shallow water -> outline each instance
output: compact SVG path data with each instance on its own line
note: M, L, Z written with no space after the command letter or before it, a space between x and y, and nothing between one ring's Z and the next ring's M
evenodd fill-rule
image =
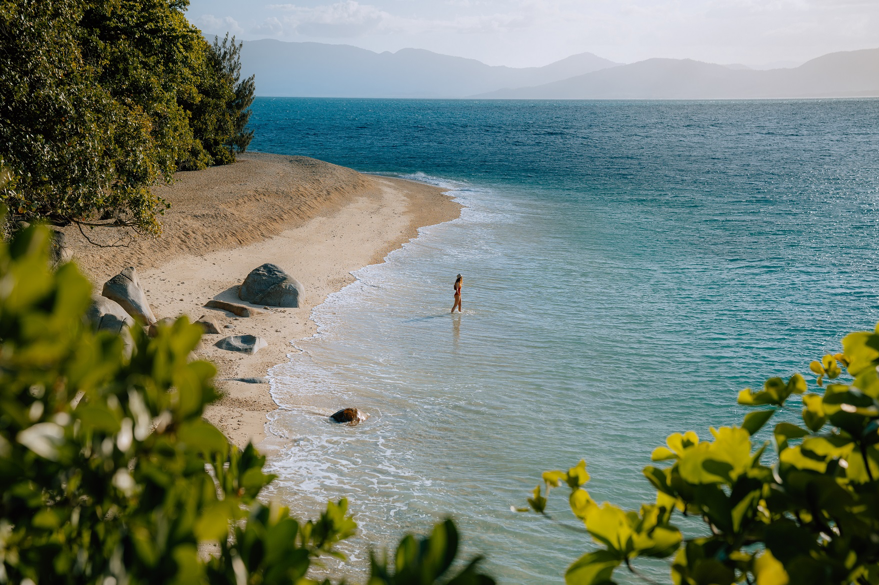
M808 361L836 348L845 332L873 327L879 316L879 212L879 101L747 102L502 102L260 99L254 104L255 150L312 156L365 171L396 174L445 186L466 207L459 220L428 228L383 263L356 272L357 281L313 312L321 330L314 338L297 343L299 353L272 371L272 393L281 408L268 424L279 452L269 463L279 477L273 494L301 513L311 513L329 498L348 497L362 531L347 550L362 561L367 547L391 544L406 530L423 531L448 512L460 523L468 553L485 553L490 570L505 583L561 583L564 568L590 547L588 541L532 515L513 514L546 469L565 468L585 457L593 478L588 487L595 498L634 507L652 493L640 470L669 433L738 422L746 411L735 405L736 391L772 376L807 370ZM358 427L331 425L325 416L343 406L357 406L372 416ZM463 315L450 315L455 274L464 274ZM559 493L554 509L564 518L565 498Z

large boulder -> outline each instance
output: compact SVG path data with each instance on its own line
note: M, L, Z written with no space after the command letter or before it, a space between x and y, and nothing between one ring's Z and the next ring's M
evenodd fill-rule
M254 354L261 349L268 346L265 339L252 335L240 335L223 338L214 345L221 349L250 354Z
M239 298L254 304L282 307L298 308L304 301L304 289L300 283L276 265L267 263L250 272L239 289Z
M133 318L116 302L103 296L95 296L92 297L92 302L86 313L86 318L96 331L101 330L106 330L115 333L121 333L125 327L135 324Z
M130 266L106 282L103 287L102 292L103 296L116 302L121 306L133 317L142 319L149 326L157 321L150 307L143 289L140 285L135 268Z
M123 340L124 354L130 357L133 351L133 339L128 327L135 323L131 316L116 302L106 297L93 295L91 304L87 310L85 317L95 331L105 330L116 334L120 334Z

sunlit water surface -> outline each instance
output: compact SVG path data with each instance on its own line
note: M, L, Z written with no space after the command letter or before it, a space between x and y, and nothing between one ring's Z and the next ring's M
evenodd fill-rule
M467 554L486 554L488 569L505 584L560 583L565 567L590 547L588 540L535 516L513 513L547 469L564 468L587 459L593 497L632 507L653 496L640 470L669 433L736 423L746 412L735 404L736 391L769 377L807 370L807 361L836 348L845 332L873 327L879 317L879 101L743 102L496 102L368 100L259 99L254 106L255 150L312 156L365 171L393 174L444 186L465 207L459 220L428 228L383 264L359 270L355 282L313 311L321 330L314 338L297 342L291 361L272 370L272 393L281 408L270 416L271 470L280 476L271 493L301 515L313 515L329 499L347 498L360 526L359 536L345 547L361 572L368 547L389 546L405 531L423 532L448 512L460 525ZM325 415L348 405L366 411L372 418L357 427L330 424ZM454 276L464 274L463 315L450 315ZM552 512L565 520L566 497L560 493ZM667 568L658 565L646 570L667 582Z

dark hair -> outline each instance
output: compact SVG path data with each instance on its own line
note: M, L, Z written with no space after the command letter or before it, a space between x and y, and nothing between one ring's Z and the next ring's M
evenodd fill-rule
M460 274L458 274L456 279L455 284L453 287L454 288L457 290L457 284L462 281L462 275Z

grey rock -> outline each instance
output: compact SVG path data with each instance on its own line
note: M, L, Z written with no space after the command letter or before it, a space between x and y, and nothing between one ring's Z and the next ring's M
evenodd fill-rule
M262 311L242 305L214 299L207 302L204 306L208 308L216 308L230 312L241 317L250 317L262 313Z
M86 319L92 324L94 331L105 330L115 333L119 333L127 326L133 325L134 321L130 315L116 302L103 296L93 296L91 304L86 313Z
M347 423L352 426L366 420L369 416L355 408L346 408L338 411L329 417L330 419L338 423Z
M202 315L195 323L203 328L205 334L220 334L220 329L216 322L212 317L206 315Z
M226 380L244 383L251 384L262 384L267 385L269 382L261 378L251 377L244 378L227 378Z
M138 280L135 268L129 267L106 282L103 287L101 294L119 304L133 317L142 319L149 326L157 321L150 307L145 294Z
M73 256L73 251L68 245L65 233L57 230L53 230L52 244L51 249L51 262L53 266L58 266L72 260Z
M134 324L134 320L119 304L112 300L102 296L93 295L91 304L86 312L85 318L92 326L95 331L109 331L116 334L120 334L123 340L125 355L130 356L133 350L133 340L128 327Z
M261 349L267 346L267 342L262 338L252 335L238 335L224 338L217 342L215 346L221 349L250 354L254 354Z
M304 300L304 289L300 283L276 265L267 263L251 271L239 289L238 297L243 300L255 304L279 307L287 307L298 308Z

